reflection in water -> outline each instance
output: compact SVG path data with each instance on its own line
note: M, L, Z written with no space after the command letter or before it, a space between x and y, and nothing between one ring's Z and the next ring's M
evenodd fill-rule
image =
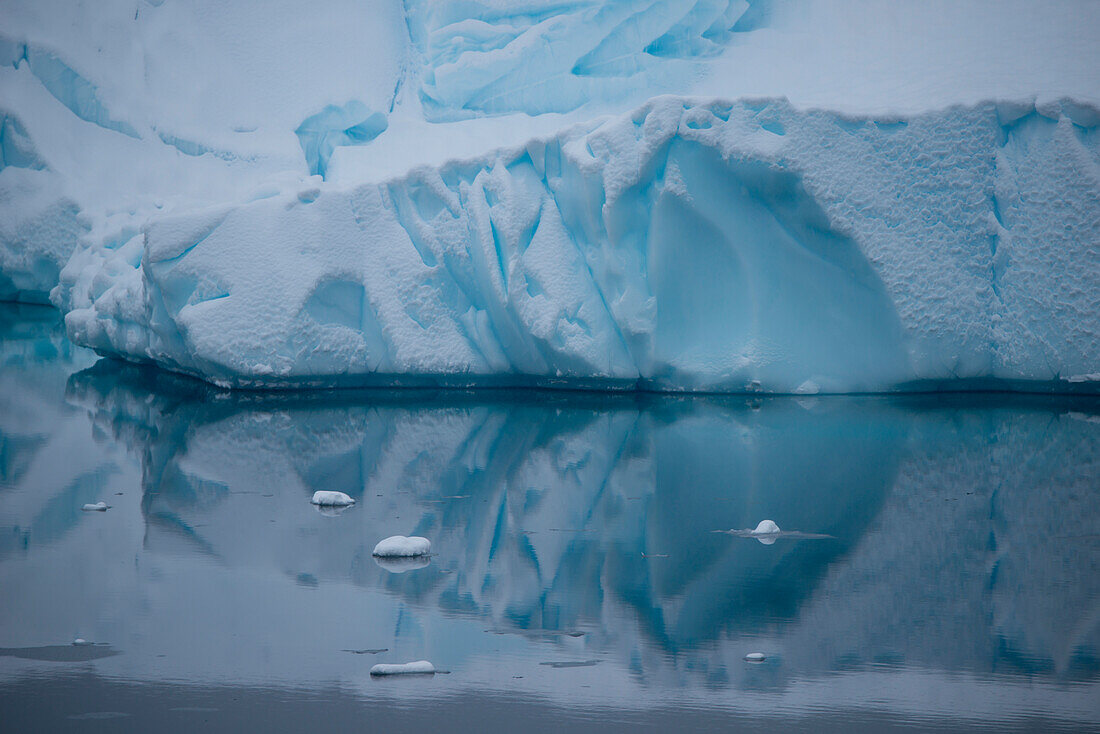
M356 696L426 700L463 691L515 692L572 707L664 708L797 717L875 711L900 720L985 723L1000 729L1026 714L1069 726L1100 722L1100 501L1094 493L1100 458L1100 404L1083 398L932 396L790 399L694 398L576 393L387 391L229 394L166 373L101 359L91 367L54 357L12 367L12 354L38 353L17 331L67 350L56 331L14 319L0 337L0 405L14 405L28 381L39 380L36 429L14 420L0 422L0 584L29 591L0 610L0 644L34 647L85 633L123 647L127 654L93 663L101 674L130 680L293 688L341 683ZM454 672L428 683L377 687L366 676L370 665L423 658ZM370 555L378 540L396 534L428 537L434 555L395 566ZM317 490L343 491L357 501L342 513L319 513L308 502ZM772 545L746 541L729 528L753 528L764 517L783 527ZM0 690L34 671L0 659ZM50 461L69 464L64 481L45 481ZM106 499L116 510L81 514L81 504ZM743 657L759 650L766 661L748 666ZM47 600L58 612L36 615Z
M811 410L790 401L773 401L753 409L740 400L712 401L509 393L503 397L448 393L360 395L218 395L218 399L183 399L207 388L163 373L104 361L70 381L69 401L88 407L96 425L142 452L145 548L209 554L226 562L267 564L277 557L282 571L382 588L445 612L491 618L494 625L541 633L601 625L610 608L634 621L651 644L672 652L764 623L790 622L833 560L847 552L875 515L896 475L905 432L888 406L868 406L856 424L845 404L821 402ZM769 549L749 549L711 531L746 523L766 511L791 526L815 528L831 538L825 543L788 543ZM375 542L396 532L430 536L437 559L419 573L394 576L369 559ZM304 505L316 490L343 491L358 501L334 523ZM240 511L244 506L272 508L271 514Z
M121 654L116 650L112 649L109 645L71 645L55 645L15 648L0 648L0 657L7 656L31 660L59 662L80 662L94 660Z

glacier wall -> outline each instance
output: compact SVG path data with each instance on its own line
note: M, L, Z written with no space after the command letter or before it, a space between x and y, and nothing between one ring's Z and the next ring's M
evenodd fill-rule
M797 110L783 101L720 101L660 96L630 113L580 124L549 138L351 188L309 187L239 206L156 220L120 248L89 248L73 255L54 294L72 339L106 353L154 363L235 386L401 383L589 385L681 390L808 392L898 389L933 381L1037 381L1065 387L1100 382L1100 112L1080 103L982 104L887 120Z

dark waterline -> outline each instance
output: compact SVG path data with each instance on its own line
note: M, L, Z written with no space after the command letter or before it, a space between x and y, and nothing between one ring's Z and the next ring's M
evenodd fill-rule
M1100 722L1100 400L1094 397L956 393L845 397L674 396L515 390L378 390L230 393L168 373L103 359L69 344L52 309L0 306L0 673L0 718L6 731L130 731L375 729L574 731L698 730L1098 729ZM425 534L435 553L426 567L393 574L371 559L373 543L390 534ZM384 681L370 679L372 664L427 659L451 674ZM358 504L334 517L315 512L308 500L317 489L346 491ZM714 531L754 527L763 518L796 533L770 544ZM113 506L107 513L81 513L81 505L102 500ZM766 653L760 665L743 661L748 652Z

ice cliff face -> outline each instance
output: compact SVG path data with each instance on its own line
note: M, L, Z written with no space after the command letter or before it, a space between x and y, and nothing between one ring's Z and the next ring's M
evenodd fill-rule
M982 0L938 12L862 1L856 5L730 0L324 1L303 17L294 3L106 1L95 8L42 0L6 5L0 22L0 299L51 301L65 312L70 338L109 354L153 362L224 384L265 386L404 382L577 384L683 390L853 391L913 387L925 381L1035 381L1068 387L1100 384L1100 136L1100 53L1086 29L1100 21L1096 4L986 6ZM851 24L880 55L874 64L891 82L875 88L866 60L845 45L810 67L797 61ZM915 57L890 30L899 24L924 45ZM937 58L966 64L967 74L944 81ZM1008 43L1022 50L1016 63L1001 53Z
M891 389L912 381L969 379L1058 380L1089 374L1100 364L1100 151L1096 112L1068 102L1039 109L1002 105L956 108L888 122L796 111L784 102L723 102L660 98L632 112L474 159L345 190L308 189L231 209L160 220L119 250L89 250L69 263L59 292L73 338L98 349L237 385L386 380L398 376L457 382L596 380L602 384L697 390L845 391Z

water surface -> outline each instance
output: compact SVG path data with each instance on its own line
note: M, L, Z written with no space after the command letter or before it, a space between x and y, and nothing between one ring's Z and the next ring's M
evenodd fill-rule
M52 309L3 306L0 314L0 721L13 730L137 731L366 729L580 731L791 729L1100 729L1100 401L1077 396L969 395L746 399L510 391L358 391L226 394L190 380L109 360L69 345ZM434 554L423 568L387 569L371 558L374 543L396 533L430 537ZM447 674L391 680L371 679L372 664L428 659ZM318 489L345 491L359 502L343 513L321 514L308 501ZM753 527L765 518L790 531L769 544L719 531ZM100 499L113 506L105 514L80 511Z

